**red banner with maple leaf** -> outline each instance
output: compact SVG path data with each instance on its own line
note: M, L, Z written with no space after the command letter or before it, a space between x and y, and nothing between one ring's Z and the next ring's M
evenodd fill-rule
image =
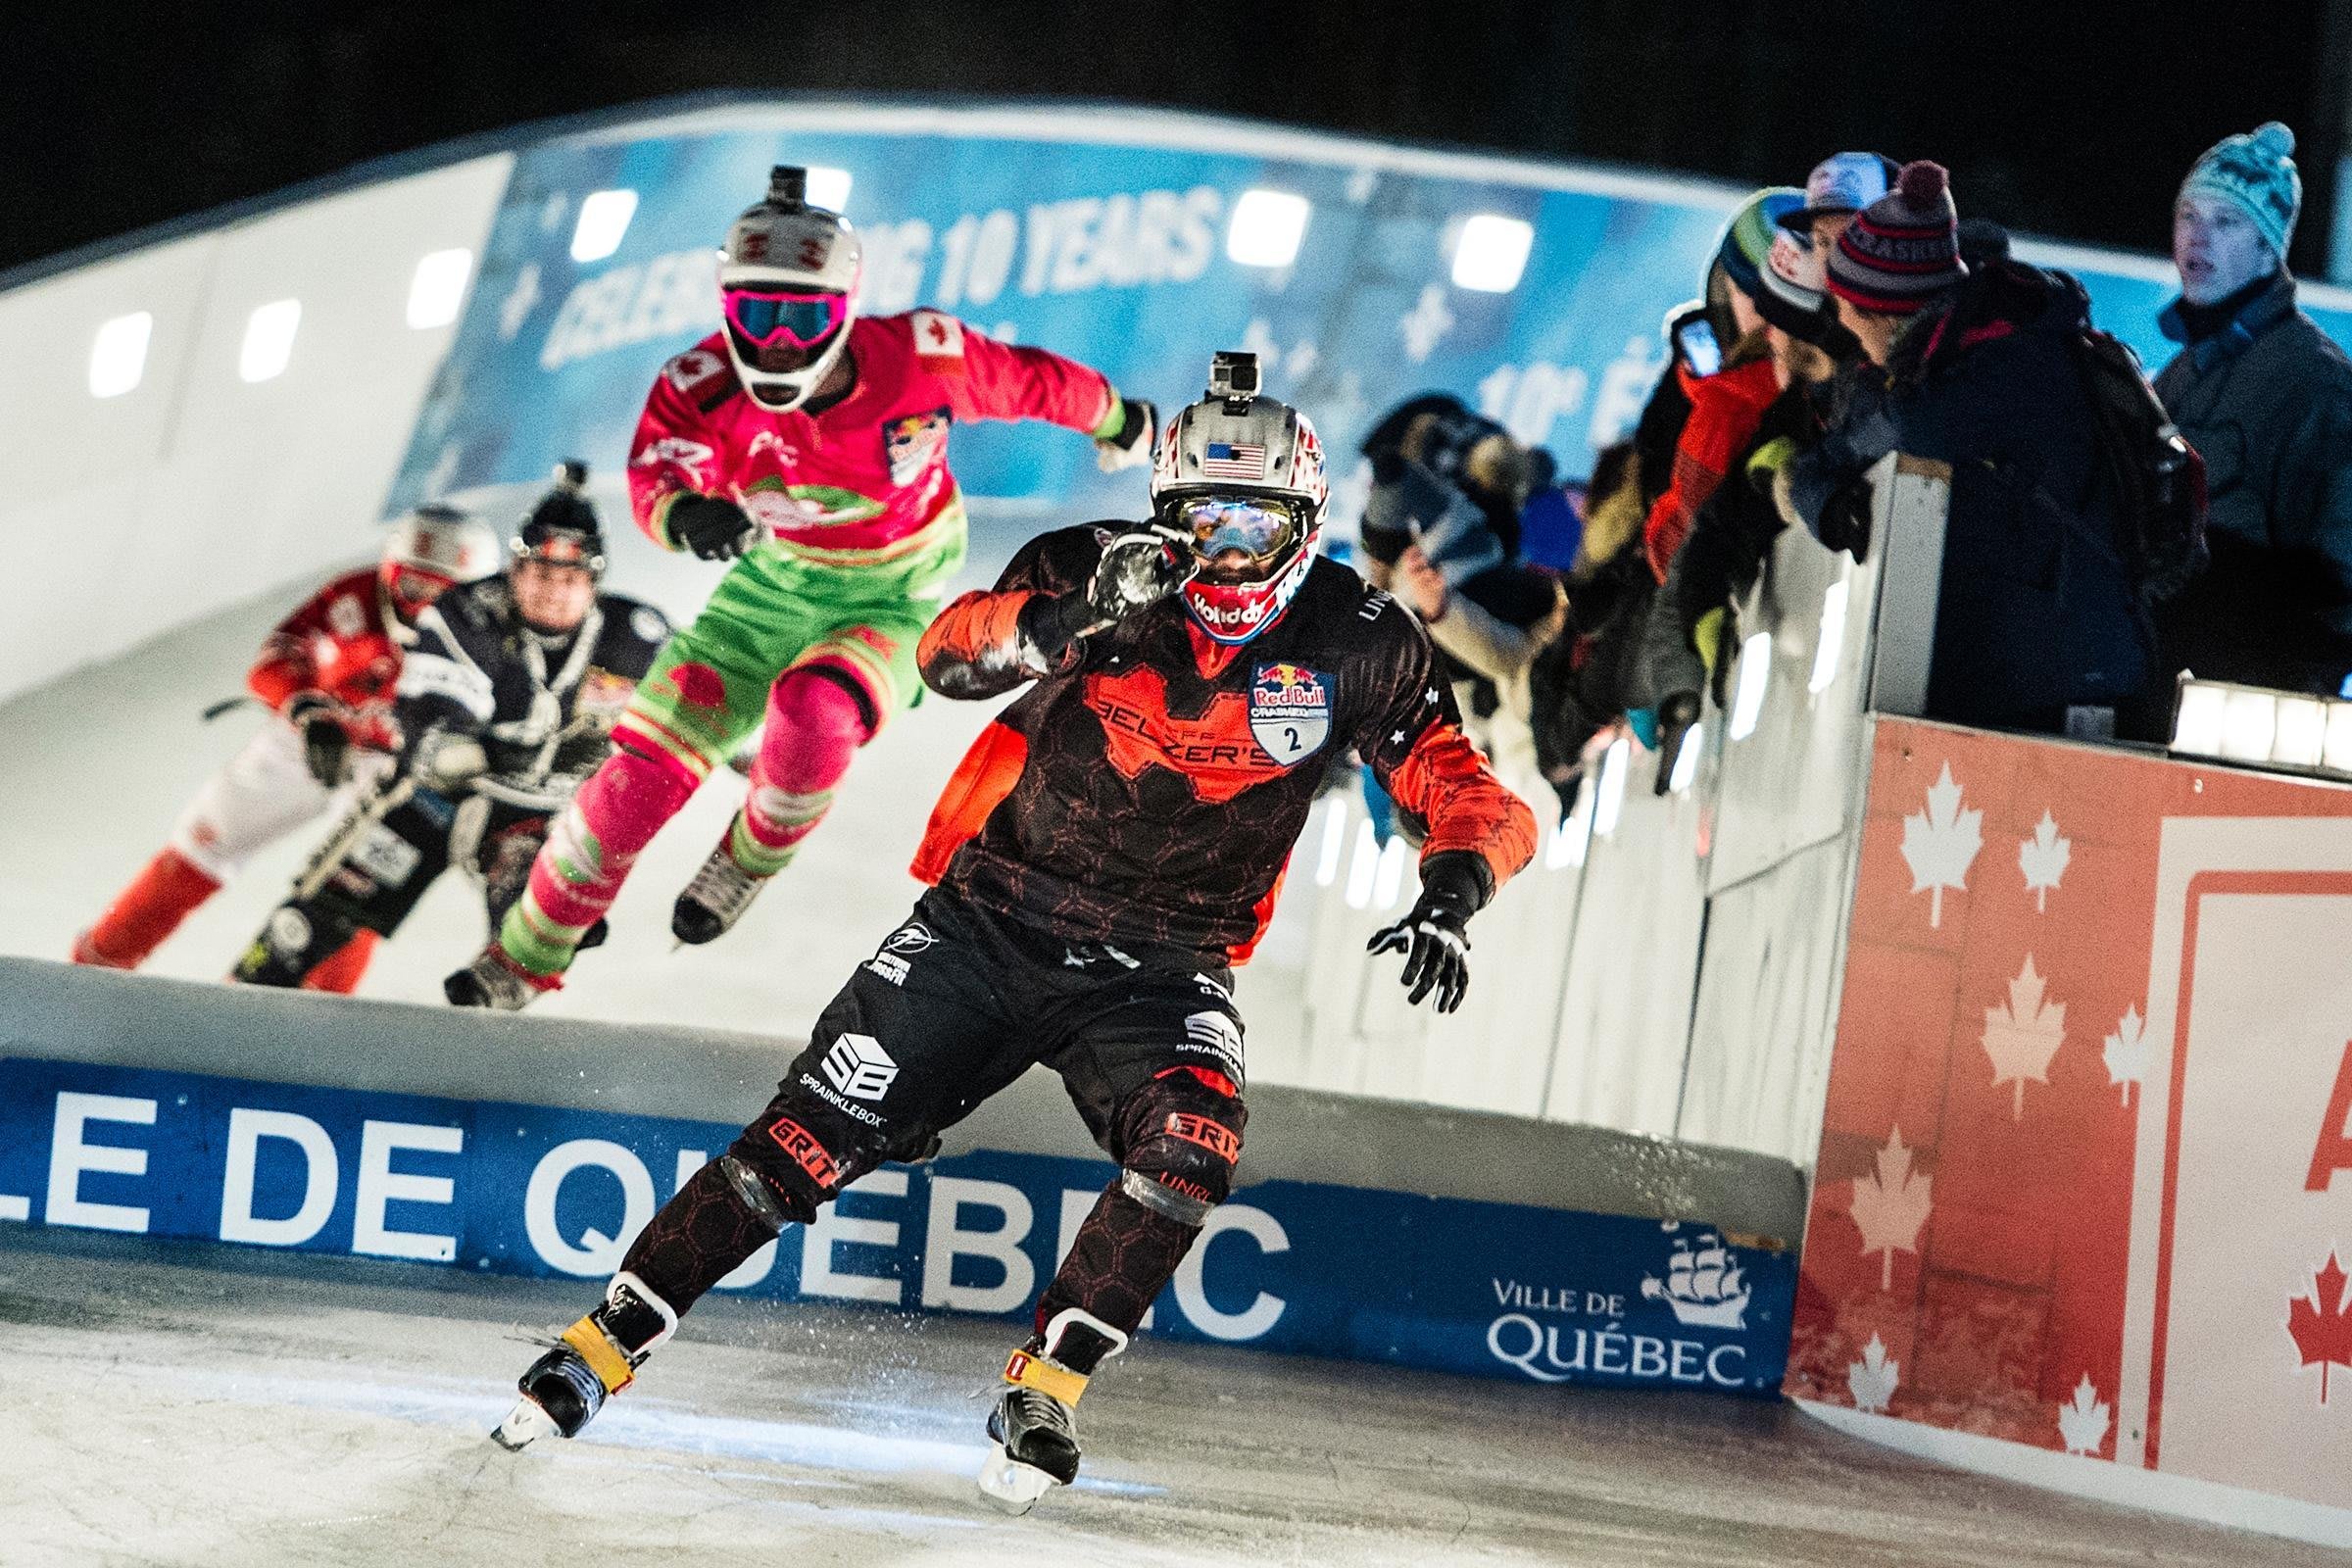
M2352 788L2128 753L1882 718L1878 723L1840 1006L1787 1384L1799 1397L2338 1506L2352 1506L2352 1396L2330 1371L2352 1368Z

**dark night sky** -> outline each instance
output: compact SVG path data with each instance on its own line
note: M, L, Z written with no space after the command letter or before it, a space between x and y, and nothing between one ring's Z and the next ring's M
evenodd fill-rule
M1423 141L1687 170L1744 181L1796 183L1823 153L1853 145L1950 164L1961 210L2034 232L2146 249L2164 246L2170 199L2189 160L2216 137L2278 117L2297 128L2307 200L2294 259L2307 275L2323 271L2342 89L2346 0L2113 7L2054 1L1831 6L1718 0L1455 0L1444 5L1140 5L1131 0L1030 0L1030 4L589 0L566 4L122 5L25 7L9 24L8 92L0 97L0 268L401 151L531 120L705 88L1044 95L1131 100Z

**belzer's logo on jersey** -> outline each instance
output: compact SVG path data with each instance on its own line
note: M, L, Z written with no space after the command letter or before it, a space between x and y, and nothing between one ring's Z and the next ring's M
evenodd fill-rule
M1295 663L1268 663L1255 666L1250 689L1249 713L1251 730L1260 747L1278 762L1288 767L1322 748L1328 737L1331 723L1334 683L1329 675Z

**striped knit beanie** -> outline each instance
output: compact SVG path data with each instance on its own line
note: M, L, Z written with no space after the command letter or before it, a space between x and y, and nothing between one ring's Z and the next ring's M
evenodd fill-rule
M2228 136L2205 153L2191 169L2179 195L2203 194L2229 201L2243 211L2278 256L2284 258L2299 212L2301 189L2298 171L2291 156L2296 142L2292 130L2281 122L2268 122L2251 133Z
M1957 283L1967 272L1959 255L1956 210L1948 189L1948 172L1939 165L1923 161L1903 166L1893 189L1865 209L1847 225L1828 263L1828 291L1861 310L1893 317L1914 315L1936 295Z

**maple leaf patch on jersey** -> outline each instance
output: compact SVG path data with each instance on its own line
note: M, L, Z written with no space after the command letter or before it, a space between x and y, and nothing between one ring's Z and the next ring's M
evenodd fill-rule
M662 372L680 393L690 394L724 370L727 363L718 355L698 347L679 354L668 362Z
M1319 751L1330 734L1334 680L1327 674L1295 663L1273 662L1254 666L1250 696L1249 719L1252 734L1268 755L1287 767Z
M964 325L957 318L931 311L915 311L908 318L915 352L923 369L940 374L961 374L964 368Z
M885 456L893 485L908 486L943 457L952 416L950 409L943 407L927 413L907 414L888 421L881 427Z

